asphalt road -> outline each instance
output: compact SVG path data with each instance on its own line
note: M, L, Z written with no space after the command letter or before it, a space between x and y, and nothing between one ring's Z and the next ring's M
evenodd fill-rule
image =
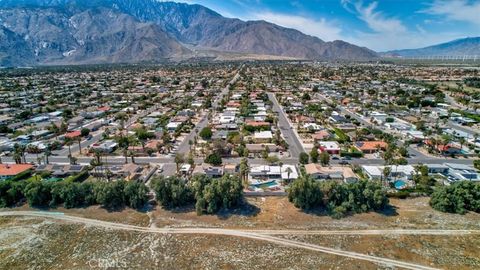
M447 124L451 129L456 129L464 132L470 134L471 137L469 138L473 138L475 133L480 135L480 130L476 130L467 126L463 126L458 124L451 121L448 121Z
M25 216L43 218L49 218L69 222L82 224L116 230L135 231L149 233L176 234L193 234L216 235L224 235L268 242L293 248L299 248L338 256L367 261L384 266L391 267L397 267L407 269L431 270L436 268L402 261L336 249L283 238L272 236L279 234L289 235L294 233L287 231L283 232L281 231L269 230L262 233L262 231L225 229L219 228L157 228L153 226L145 227L116 223L99 220L66 215L61 212L22 211L21 211L7 211L0 212L0 216ZM385 234L387 230L379 230L378 232L370 231L369 234ZM398 230L403 234L408 234L409 231L415 234L416 230ZM442 233L451 233L452 231L446 230ZM461 230L461 235L469 232ZM479 233L474 230L469 233ZM301 231L295 231L296 235ZM347 234L353 233L349 230ZM395 232L395 230L390 230L390 232ZM334 232L338 234L339 230Z
M268 93L268 96L273 105L273 111L278 112L278 126L285 140L288 144L290 153L292 158L298 158L300 153L306 152L293 126L273 93Z
M82 150L86 149L91 145L100 141L101 140L103 131L93 132L91 139L85 139L80 143L82 148ZM68 156L69 153L68 146L64 146L62 149L53 151L51 152L55 155L62 156ZM72 155L75 153L79 152L78 142L76 141L70 146Z

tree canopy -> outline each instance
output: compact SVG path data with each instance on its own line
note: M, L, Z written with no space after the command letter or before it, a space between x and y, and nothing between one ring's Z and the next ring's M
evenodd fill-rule
M383 209L388 203L388 199L385 193L379 184L371 181L359 181L355 183L345 184L339 184L333 181L315 181L308 176L302 176L293 182L288 191L288 197L290 202L294 203L295 206L306 210L319 207L326 209L328 214L336 218L342 217L350 213L361 213L371 211L375 211Z
M469 181L460 181L448 186L440 187L435 190L431 196L430 205L435 209L439 211L453 213L464 214L468 211L480 212L480 185L476 183Z

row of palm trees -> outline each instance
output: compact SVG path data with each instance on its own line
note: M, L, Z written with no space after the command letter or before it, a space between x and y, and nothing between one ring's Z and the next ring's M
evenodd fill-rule
M43 152L43 158L38 155L43 151L36 145L31 144L27 145L19 144L15 144L14 147L13 158L16 164L18 164L27 163L26 158L26 153L29 153L36 154L36 159L38 164L41 164L42 160L46 163L44 164L49 164L49 158L52 154L50 147L47 147Z
M93 168L95 176L100 180L104 179L105 178L109 182L112 176L112 172L109 170L108 163L108 156L106 155L103 156L103 161L102 158L102 152L98 150L94 150L94 157L90 162L90 166Z

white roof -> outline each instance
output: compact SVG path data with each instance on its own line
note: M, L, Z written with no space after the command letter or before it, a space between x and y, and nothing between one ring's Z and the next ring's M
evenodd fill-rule
M321 141L319 142L320 146L321 146L328 150L339 150L340 148L340 147L337 142L333 141Z
M382 176L382 172L379 168L383 166L369 166L366 165L362 166L362 168L365 172L371 176L376 176L380 177Z
M182 123L180 122L171 122L169 123L168 123L166 127L169 128L176 128Z
M258 166L252 167L250 169L250 174L261 175L281 175L282 180L283 179L294 179L298 178L298 173L296 167L292 165L283 165L280 169L280 166L276 166L260 165L262 166ZM287 168L291 168L290 176L287 172Z
M273 138L272 132L270 131L261 131L259 132L255 132L254 134L254 138L261 139L269 139Z
M295 166L291 165L283 165L281 169L282 173L282 179L294 179L298 178L298 173ZM286 172L287 168L289 168L291 169L291 173L289 174Z
M383 175L383 171L385 167L390 167L392 172L398 173L402 173L406 175L411 175L415 172L415 168L411 165L399 165L379 166L373 166L363 165L362 167L364 171L368 174L372 176L381 176Z

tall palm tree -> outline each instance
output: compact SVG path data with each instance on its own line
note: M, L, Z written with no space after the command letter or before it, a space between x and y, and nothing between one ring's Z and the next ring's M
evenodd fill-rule
M179 173L180 169L180 164L184 162L184 156L182 154L178 153L177 153L174 160L176 164L176 170L177 174Z
M248 161L246 158L242 158L240 165L239 171L240 169L240 174L242 182L244 185L244 187L248 187L249 184L247 180L248 179L247 176L249 170Z
M36 158L38 163L40 163L39 160L40 160L39 157L40 150L38 146L30 144L27 147L27 152L36 154Z
M382 178L384 186L386 185L387 181L388 178L391 173L391 167L385 166L383 170L383 180Z
M289 165L286 169L287 176L287 180L289 183L290 179L290 175L293 171Z
M98 173L97 168L99 165L96 159L92 159L91 161L90 159L90 166L93 168L94 174L97 178L98 177Z
M49 146L45 149L44 153L45 161L46 164L49 164L49 156L53 155L52 154L50 146Z
M73 141L69 138L65 138L65 145L67 145L69 152L69 156L71 157L72 155L71 150L71 146L73 143Z
M22 162L22 157L20 153L16 151L15 151L13 155L13 157L15 161L16 164L21 164Z
M135 151L130 150L129 153L128 153L131 158L132 163L135 164Z
M26 163L25 152L26 149L24 145L18 143L14 145L14 157L15 161L17 164Z
M115 139L120 149L122 149L122 151L124 155L125 160L125 164L129 163L128 162L128 148L130 147L132 140L127 136L122 135L124 134L120 134L120 135L115 137Z
M79 150L80 156L82 154L81 143L81 141L82 137L80 136L79 135L76 139L78 143Z

